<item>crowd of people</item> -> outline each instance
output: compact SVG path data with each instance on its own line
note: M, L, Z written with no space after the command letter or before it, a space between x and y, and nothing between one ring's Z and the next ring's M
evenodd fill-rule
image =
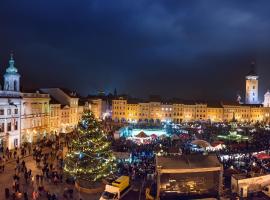
M48 139L44 138L34 145L26 144L20 148L16 148L12 151L7 148L2 151L2 155L0 159L0 167L2 172L4 172L6 162L15 163L14 174L12 177L12 185L5 188L5 199L9 200L71 200L75 200L73 192L73 187L65 183L65 179L63 173L63 147L69 145L71 134L69 138L65 138L61 143L61 139L58 135L53 139ZM61 184L62 194L52 189L52 185L58 186L56 185ZM30 158L34 160L33 164L27 164Z

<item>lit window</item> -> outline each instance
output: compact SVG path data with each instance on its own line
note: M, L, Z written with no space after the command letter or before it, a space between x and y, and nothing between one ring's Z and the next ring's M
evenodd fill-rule
M11 131L11 122L10 122L8 123L7 124L7 131Z

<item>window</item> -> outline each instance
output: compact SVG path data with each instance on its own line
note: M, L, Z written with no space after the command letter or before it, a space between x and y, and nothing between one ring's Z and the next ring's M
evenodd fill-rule
M7 131L11 131L11 122L10 122L8 123L7 124Z
M7 112L8 115L11 115L11 109L8 109Z
M16 109L18 108L14 109L14 114L18 114L18 109Z
M15 121L14 126L14 130L18 130L18 123L19 122Z
M4 109L0 109L0 115L4 115Z
M4 132L4 123L1 123L0 126L0 132Z
M14 146L17 147L18 145L18 139L14 139Z
M253 89L255 89L255 86L253 86Z

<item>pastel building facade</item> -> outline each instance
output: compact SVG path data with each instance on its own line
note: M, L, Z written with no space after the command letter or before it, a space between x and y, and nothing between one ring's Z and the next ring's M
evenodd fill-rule
M151 122L156 123L164 121L171 121L177 123L183 122L198 121L209 121L214 122L231 121L235 115L235 118L239 121L246 122L269 121L269 117L270 109L265 107L261 104L252 105L246 104L240 104L232 102L228 103L224 102L207 103L203 102L184 102L175 100L171 102L147 102L145 101L141 102L138 100L127 99L122 97L117 98L112 101L112 118L114 121L135 123L140 122Z
M60 115L59 119L60 121L60 125L61 127L60 132L69 132L73 130L77 125L79 118L79 98L75 92L67 90L68 89L54 88L42 88L41 91L48 94L55 100L56 104L60 104L60 109L58 114Z

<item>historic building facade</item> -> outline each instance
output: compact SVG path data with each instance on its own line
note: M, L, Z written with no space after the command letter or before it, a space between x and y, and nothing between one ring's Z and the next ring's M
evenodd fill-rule
M252 68L246 77L246 103L244 104L239 101L237 102L212 102L182 101L178 100L166 101L166 102L158 100L154 101L150 99L146 101L121 97L117 98L112 101L112 119L115 121L138 122L149 122L172 121L178 123L184 121L210 121L215 122L230 121L234 117L239 121L248 122L269 121L270 109L270 92L267 92L264 96L264 102L259 105L259 94L258 89L259 81L259 77L256 73L254 64L252 64Z
M166 102L142 102L138 101L136 102L133 100L120 97L112 101L112 119L115 121L123 121L132 123L141 122L150 122L171 121L177 123L181 122L198 121L209 121L216 122L229 121L233 119L233 115L239 121L246 122L269 121L270 107L265 107L261 104L252 105L250 104L243 104L219 102L214 103L190 102L175 101L170 103Z
M65 133L72 131L76 126L80 117L79 114L79 98L76 93L65 89L57 88L42 88L41 91L45 93L50 95L60 106L59 114L60 124L61 127L60 132L64 132Z
M38 92L34 93L21 93L21 117L20 115L21 121L21 136L22 142L33 142L44 137L45 136L50 132L50 113L49 106L50 96L47 94L42 94Z
M12 55L11 55L8 66L4 75L4 81L3 90L0 89L0 147L6 148L7 147L11 149L19 146L23 143L28 142L32 143L51 133L70 132L76 127L79 117L79 111L78 98L76 94L59 88L50 88L37 90L33 92L22 92L20 89L20 75L17 68L15 66L15 62Z

